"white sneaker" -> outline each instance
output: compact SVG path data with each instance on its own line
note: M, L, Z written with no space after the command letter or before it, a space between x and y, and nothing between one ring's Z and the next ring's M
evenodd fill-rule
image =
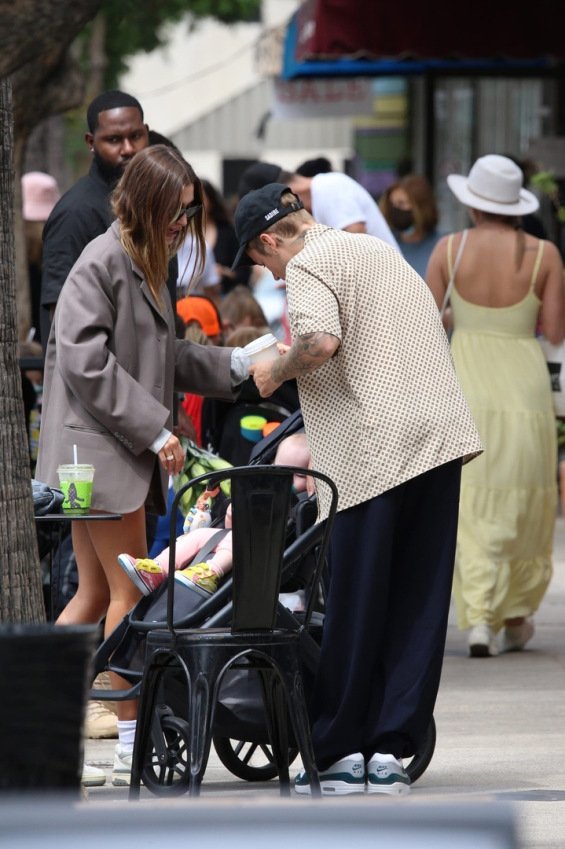
M471 628L468 637L468 644L470 657L491 657L498 655L498 650L494 633L488 625L482 623Z
M112 786L130 786L133 751L122 748L119 743L115 746L114 759L114 763L112 775Z
M400 760L396 759L392 754L374 753L367 765L367 792L391 795L400 795L409 793L411 781Z
M526 619L520 625L512 626L506 626L503 632L501 650L503 652L508 652L519 651L523 649L528 641L533 637L535 629L534 624L531 620Z
M323 771L318 771L322 795L344 795L356 793L365 793L365 767L362 753L355 753L341 759ZM309 774L302 770L296 777L294 787L297 794L311 795Z
M106 775L102 769L84 763L83 766L81 780L81 784L86 787L103 786L106 781Z

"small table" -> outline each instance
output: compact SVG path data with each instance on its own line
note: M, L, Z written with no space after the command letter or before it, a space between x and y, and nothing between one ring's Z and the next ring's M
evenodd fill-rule
M36 525L47 525L53 544L50 548L49 557L49 581L50 587L48 619L52 621L56 620L55 609L56 594L53 587L59 585L60 577L59 569L54 569L53 546L56 542L61 543L63 531L73 521L114 521L122 519L123 513L100 512L75 514L61 512L34 516Z

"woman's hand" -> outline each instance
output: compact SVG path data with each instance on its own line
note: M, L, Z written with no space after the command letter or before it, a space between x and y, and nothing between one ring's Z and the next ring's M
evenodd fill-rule
M179 474L183 468L185 460L185 452L179 440L175 435L171 435L165 444L161 449L158 454L159 459L163 468L169 475L174 474Z

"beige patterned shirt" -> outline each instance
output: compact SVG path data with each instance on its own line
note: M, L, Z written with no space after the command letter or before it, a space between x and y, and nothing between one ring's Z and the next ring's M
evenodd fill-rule
M306 231L304 248L287 264L286 279L292 339L318 331L336 336L341 343L335 355L319 369L298 378L301 407L312 455L313 468L327 474L337 484L341 511L378 495L414 477L454 459L474 456L482 451L480 439L454 370L449 346L436 305L428 287L397 250L373 236L349 233L317 225ZM320 517L327 515L327 504L320 487Z

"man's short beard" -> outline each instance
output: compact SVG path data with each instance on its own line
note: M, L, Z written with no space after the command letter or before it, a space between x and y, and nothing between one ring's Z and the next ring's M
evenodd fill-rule
M105 181L111 184L117 183L124 171L126 163L118 165L112 165L102 158L96 150L94 150L94 159L101 174Z

